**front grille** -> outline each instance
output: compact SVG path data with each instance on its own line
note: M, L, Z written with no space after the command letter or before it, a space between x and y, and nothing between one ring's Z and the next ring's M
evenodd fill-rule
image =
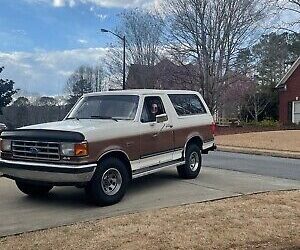
M32 159L41 160L60 160L60 143L50 142L28 141L15 140L13 141L12 142L12 149L13 157L20 158Z

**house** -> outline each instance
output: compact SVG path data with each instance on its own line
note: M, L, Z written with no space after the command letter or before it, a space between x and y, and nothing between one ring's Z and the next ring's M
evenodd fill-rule
M300 56L290 68L280 81L276 86L279 93L279 120L281 124L285 125L293 123L296 124L300 124Z
M184 65L177 65L167 59L163 59L154 66L143 65L133 64L130 66L127 80L126 85L126 89L141 89L145 88L152 89L182 89L195 90L199 91L199 86L194 82L200 79L196 77L197 71L194 65L190 64Z

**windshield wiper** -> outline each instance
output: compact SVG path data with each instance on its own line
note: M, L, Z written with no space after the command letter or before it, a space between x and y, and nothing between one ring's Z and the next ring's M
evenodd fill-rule
M102 119L113 120L117 122L119 121L115 118L107 116L92 116L89 118L96 119Z
M70 120L74 119L79 120L79 118L77 117L67 117L66 120Z

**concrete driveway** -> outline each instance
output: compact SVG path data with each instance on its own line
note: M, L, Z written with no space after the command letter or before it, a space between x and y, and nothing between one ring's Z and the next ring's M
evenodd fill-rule
M85 197L83 190L71 187L64 187L54 188L47 197L40 199L33 199L26 196L17 190L13 181L8 180L4 178L0 178L0 236L13 234L62 225L69 224L80 221L91 220L151 209L204 201L245 194L264 191L279 190L300 189L300 181L276 177L272 177L272 171L270 171L270 176L251 173L240 172L235 170L220 169L222 166L213 161L218 161L221 154L217 152L208 156L204 156L204 162L201 174L196 180L185 180L179 179L175 170L171 169L149 176L138 179L134 181L122 202L113 206L107 207L94 207L87 203ZM234 154L230 156L234 160L238 155ZM227 159L225 166L227 166L230 159ZM238 164L243 165L243 161ZM212 167L208 167L211 163Z

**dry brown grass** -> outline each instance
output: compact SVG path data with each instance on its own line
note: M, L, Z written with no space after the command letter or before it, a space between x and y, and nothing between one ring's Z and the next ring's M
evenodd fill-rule
M216 141L217 145L222 146L242 147L247 148L251 148L271 150L284 151L296 152L300 152L300 130L285 130L281 131L277 131L261 132L240 134L216 136Z
M287 191L245 196L210 202L149 211L73 225L8 237L0 239L0 249L131 249L240 249L251 249L255 248L266 249L300 249L300 191Z

